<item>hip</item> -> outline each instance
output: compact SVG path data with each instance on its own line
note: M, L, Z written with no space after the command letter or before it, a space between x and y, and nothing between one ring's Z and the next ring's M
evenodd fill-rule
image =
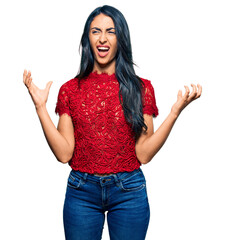
M129 172L125 172L127 171L110 174L107 174L98 176L98 174L91 174L77 170L71 170L71 171L68 178L67 187L71 189L75 189L80 191L83 190L98 192L102 192L103 189L107 189L107 191L113 191L114 188L120 191L125 192L134 192L139 191L146 188L146 180L143 171L139 168Z

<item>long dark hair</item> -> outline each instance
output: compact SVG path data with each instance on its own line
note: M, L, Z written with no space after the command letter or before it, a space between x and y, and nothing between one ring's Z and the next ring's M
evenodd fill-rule
M76 77L80 80L85 77L89 75L93 70L94 62L94 58L92 50L90 45L89 38L89 31L90 25L94 18L101 13L110 17L111 17L114 23L117 40L117 52L115 57L116 61L116 67L115 74L120 86L119 95L120 102L122 105L125 117L128 123L130 123L135 134L136 140L140 135L143 128L147 131L147 127L144 122L142 101L143 81L135 73L133 65L135 65L132 56L132 52L129 29L126 21L122 13L117 9L111 6L105 5L104 6L96 8L89 16L86 21L83 32L81 40L80 46L82 46L82 52L79 72ZM121 94L122 96L122 102L121 99Z

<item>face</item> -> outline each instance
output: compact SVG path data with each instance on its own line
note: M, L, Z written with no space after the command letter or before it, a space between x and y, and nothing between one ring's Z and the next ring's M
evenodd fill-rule
M90 43L94 56L95 61L94 64L94 70L98 70L102 68L106 69L107 68L115 68L115 57L117 50L117 40L116 36L114 23L113 21L110 17L103 14L98 14L93 20L90 26L89 35L89 39Z

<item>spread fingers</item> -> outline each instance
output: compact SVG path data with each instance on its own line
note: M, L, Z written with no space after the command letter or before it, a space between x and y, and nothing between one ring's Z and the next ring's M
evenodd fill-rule
M27 70L25 68L23 75L23 81L25 85L26 74L27 76Z
M29 70L27 74L27 72L25 69L23 76L23 80L25 85L29 88L30 85L32 80L31 76L31 72Z
M189 86L184 86L186 90L185 95L184 93L184 98L187 99L189 95L190 91L188 87Z
M190 101L194 100L197 94L197 87L193 84L191 84L192 88L193 88L192 92L189 97L188 100Z
M199 98L201 96L202 90L202 86L199 84L197 84L198 88L198 92L197 93L196 98Z

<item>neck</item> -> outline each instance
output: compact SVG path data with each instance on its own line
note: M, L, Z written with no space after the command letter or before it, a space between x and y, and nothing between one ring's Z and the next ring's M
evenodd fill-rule
M114 73L115 73L115 61L114 61L110 63L105 65L101 65L95 61L93 69L93 72L97 71L98 74L104 73L103 72L108 74L111 75Z

